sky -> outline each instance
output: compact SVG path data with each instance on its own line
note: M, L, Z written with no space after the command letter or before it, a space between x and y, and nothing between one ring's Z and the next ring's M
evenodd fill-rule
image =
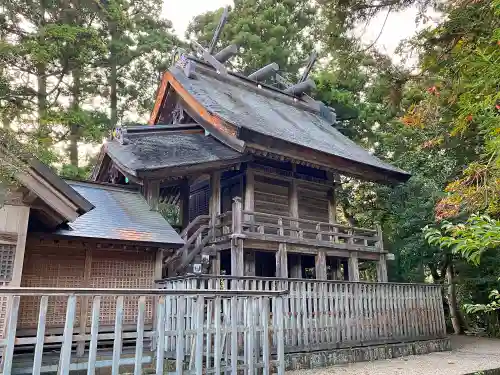
M224 6L233 4L233 0L164 0L163 15L172 21L175 31L178 36L183 37L186 29L191 19L197 15L207 11L214 10ZM400 41L414 35L417 30L422 29L424 25L417 26L415 23L416 9L409 8L403 12L390 13L381 35L376 44L380 50L392 56ZM379 14L365 29L362 38L365 44L369 45L376 39L382 28L386 14ZM359 33L360 35L363 28L360 28Z

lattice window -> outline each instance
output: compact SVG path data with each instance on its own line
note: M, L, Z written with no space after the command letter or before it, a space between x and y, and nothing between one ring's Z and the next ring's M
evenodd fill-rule
M11 281L13 272L14 263L16 246L7 244L0 244L0 282L6 282Z
M210 190L208 186L191 194L189 207L190 221L200 215L205 215L209 213Z

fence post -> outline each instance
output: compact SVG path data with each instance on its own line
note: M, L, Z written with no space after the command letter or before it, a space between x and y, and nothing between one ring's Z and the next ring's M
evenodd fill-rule
M18 314L19 309L20 297L18 296L13 296L8 309L9 315L7 329L7 344L3 353L3 374L10 374L13 361L13 356L17 326Z
M284 343L284 332L283 325L284 321L283 312L284 311L283 306L284 300L280 295L276 299L276 312L277 320L276 318L277 326L277 362L278 360L277 369L277 375L284 375L285 369Z

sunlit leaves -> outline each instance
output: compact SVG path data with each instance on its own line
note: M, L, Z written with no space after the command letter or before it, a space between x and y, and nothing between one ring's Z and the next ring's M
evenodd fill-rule
M480 263L481 256L487 249L495 249L500 247L500 221L491 218L487 216L472 215L465 223L455 224L445 221L440 226L440 228L428 227L424 228L424 235L429 244L445 248L451 249L453 253L461 255L470 262L476 265Z

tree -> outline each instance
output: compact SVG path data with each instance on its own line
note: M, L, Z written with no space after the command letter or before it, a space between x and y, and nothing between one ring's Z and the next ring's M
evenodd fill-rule
M303 67L314 46L313 26L315 15L315 9L308 0L235 0L234 7L229 13L228 19L217 45L219 49L233 43L239 46L241 51L235 64L240 72L248 74L270 63L275 62L279 65L281 70L292 75L296 74L299 68ZM195 39L204 46L208 46L212 38L222 13L223 9L202 14L194 18L188 27L186 36Z

